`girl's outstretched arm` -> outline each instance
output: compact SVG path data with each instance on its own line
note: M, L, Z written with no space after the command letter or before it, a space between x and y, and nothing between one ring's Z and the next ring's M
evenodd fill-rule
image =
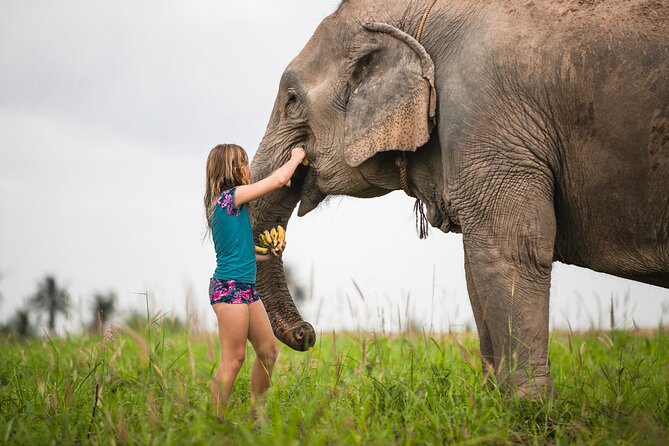
M245 203L249 202L277 189L287 184L295 171L305 157L305 150L301 147L292 148L291 159L267 177L253 184L237 186L234 196L234 203L237 208Z

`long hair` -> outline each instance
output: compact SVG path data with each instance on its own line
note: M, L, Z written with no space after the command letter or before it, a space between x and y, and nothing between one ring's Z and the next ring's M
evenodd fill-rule
M208 155L206 167L206 186L204 198L204 204L208 230L211 228L211 221L217 200L223 191L239 185L249 184L250 180L248 172L248 157L244 149L238 145L234 144L219 144L212 149Z

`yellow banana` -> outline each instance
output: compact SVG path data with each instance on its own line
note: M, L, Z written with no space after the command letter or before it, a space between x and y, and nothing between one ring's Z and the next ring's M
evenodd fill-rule
M285 229L279 225L268 230L261 232L258 236L259 246L256 246L256 253L260 249L266 249L274 251L280 246L285 245Z
M258 238L259 240L259 245L262 247L270 247L271 245L272 244L268 243L263 233L261 233Z
M269 248L265 247L255 246L255 253L263 255L268 253L269 252Z

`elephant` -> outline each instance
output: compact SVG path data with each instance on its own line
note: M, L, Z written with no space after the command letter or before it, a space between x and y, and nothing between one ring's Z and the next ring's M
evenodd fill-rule
M373 198L401 189L417 199L417 209L426 208L423 218L440 231L462 233L466 281L479 339L482 368L491 382L510 393L533 398L554 394L548 354L551 270L557 261L669 289L669 7L650 0L343 0L332 14L326 17L283 73L266 131L251 162L253 182L265 177L289 158L291 147L303 144L310 164L300 167L289 185L252 204L254 234L278 224L286 226L296 206L300 217L313 210L329 195ZM281 258L258 264L257 283L278 340L299 351L314 345L315 329L298 313L286 285Z

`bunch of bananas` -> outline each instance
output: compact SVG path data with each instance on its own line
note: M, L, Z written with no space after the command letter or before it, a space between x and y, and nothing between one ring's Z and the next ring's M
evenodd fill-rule
M255 253L263 255L272 252L272 254L277 255L277 251L280 251L285 246L285 231L283 227L279 225L279 226L264 231L260 233L258 238L259 242L259 245L255 246Z

